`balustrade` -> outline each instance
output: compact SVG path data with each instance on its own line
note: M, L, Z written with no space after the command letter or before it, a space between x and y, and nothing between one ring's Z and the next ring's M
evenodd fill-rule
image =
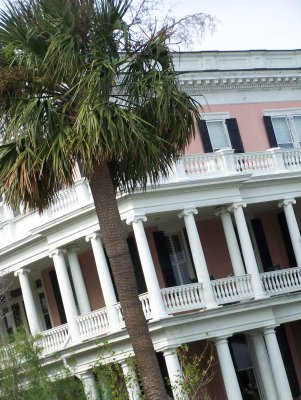
M284 150L283 153L283 161L286 168L300 168L301 166L301 150L299 149L292 149L290 150Z
M247 153L235 154L234 157L236 169L237 172L249 172L258 171L256 172L266 171L274 169L273 158L271 154L263 152L256 153Z
M168 313L180 312L195 309L204 309L205 305L202 292L202 283L196 283L180 286L172 287L161 289L162 294L164 303Z
M108 333L110 329L109 324L107 312L106 307L98 310L85 314L79 316L76 318L79 328L81 338L87 338L92 337L96 335Z
M55 351L62 349L69 339L70 338L69 333L69 329L67 324L62 325L49 330L42 332L42 335L40 340L39 338L39 343L43 349L44 353L47 353Z
M292 292L296 291L301 290L301 268L295 267L297 268L291 268L275 271L263 273L262 272L261 277L265 291L271 295L275 295Z
M188 174L204 174L213 173L221 170L220 156L216 154L212 153L213 154L192 155L183 157L183 161L185 169Z
M252 288L251 283L251 275L244 275L240 276L237 276L220 279L215 280L211 282L216 300L219 305L250 299L254 297Z

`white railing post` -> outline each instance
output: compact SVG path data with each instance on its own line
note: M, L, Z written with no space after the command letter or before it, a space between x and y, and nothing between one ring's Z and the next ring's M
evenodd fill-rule
M273 156L272 157L272 158L275 170L280 173L281 172L287 171L286 167L285 167L283 155L283 151L281 148L277 147L275 148L271 148L265 151Z
M236 174L238 173L236 169L235 163L233 155L234 154L234 150L229 148L224 148L226 149L221 149L216 151L215 154L219 156L221 164L221 168L223 172L224 171L226 175L231 175Z

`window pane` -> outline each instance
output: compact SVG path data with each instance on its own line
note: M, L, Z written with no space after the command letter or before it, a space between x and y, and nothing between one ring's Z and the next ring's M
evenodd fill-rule
M230 147L228 141L225 131L223 121L206 121L207 126L212 146L214 151L221 149Z
M300 147L301 145L301 116L294 116L293 119L294 124L296 133L297 133L298 140Z
M277 142L278 146L284 148L292 148L293 146L292 138L290 132L286 117L272 117L272 122Z

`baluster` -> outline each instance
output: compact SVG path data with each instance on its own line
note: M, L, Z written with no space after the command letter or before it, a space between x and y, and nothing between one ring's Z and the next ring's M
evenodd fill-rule
M291 278L287 272L288 271L283 271L282 278L283 276L283 282L284 288L288 289L289 288L292 286L291 283L290 279L288 280L287 278Z

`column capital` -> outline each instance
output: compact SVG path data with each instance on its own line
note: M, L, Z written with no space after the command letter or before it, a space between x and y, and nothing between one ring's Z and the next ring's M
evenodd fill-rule
M101 236L100 232L93 232L93 233L86 235L85 239L87 243L88 242L91 241L93 239L101 238Z
M138 223L139 221L146 222L147 220L147 218L145 214L143 213L139 214L138 214L131 217L126 220L127 225L132 225L134 223Z
M215 213L216 216L221 216L221 215L229 213L229 210L227 206L219 206L221 207L217 207Z
M28 269L22 268L14 272L14 276L25 275L29 274L31 271Z
M173 355L177 355L177 348L179 347L175 346L174 347L163 349L165 350L162 350L163 355L166 356Z
M61 255L65 255L67 252L68 251L64 248L59 248L57 249L56 249L49 251L49 257L52 258L55 256Z
M231 334L222 336L214 338L213 339L213 340L215 344L219 344L228 343L228 338L229 338L233 335Z
M263 335L265 336L271 334L275 334L275 328L279 326L280 325L274 325L267 327L263 328Z
M295 198L291 196L292 197L287 197L287 198L278 202L278 207L281 208L281 207L286 206L290 204L296 204L296 202Z
M244 208L246 207L246 203L242 201L238 201L240 202L236 202L231 205L228 207L228 211L232 212L237 209L240 208Z
M180 213L178 215L179 218L186 217L184 216L194 215L198 214L198 210L194 207L190 207L185 209Z

